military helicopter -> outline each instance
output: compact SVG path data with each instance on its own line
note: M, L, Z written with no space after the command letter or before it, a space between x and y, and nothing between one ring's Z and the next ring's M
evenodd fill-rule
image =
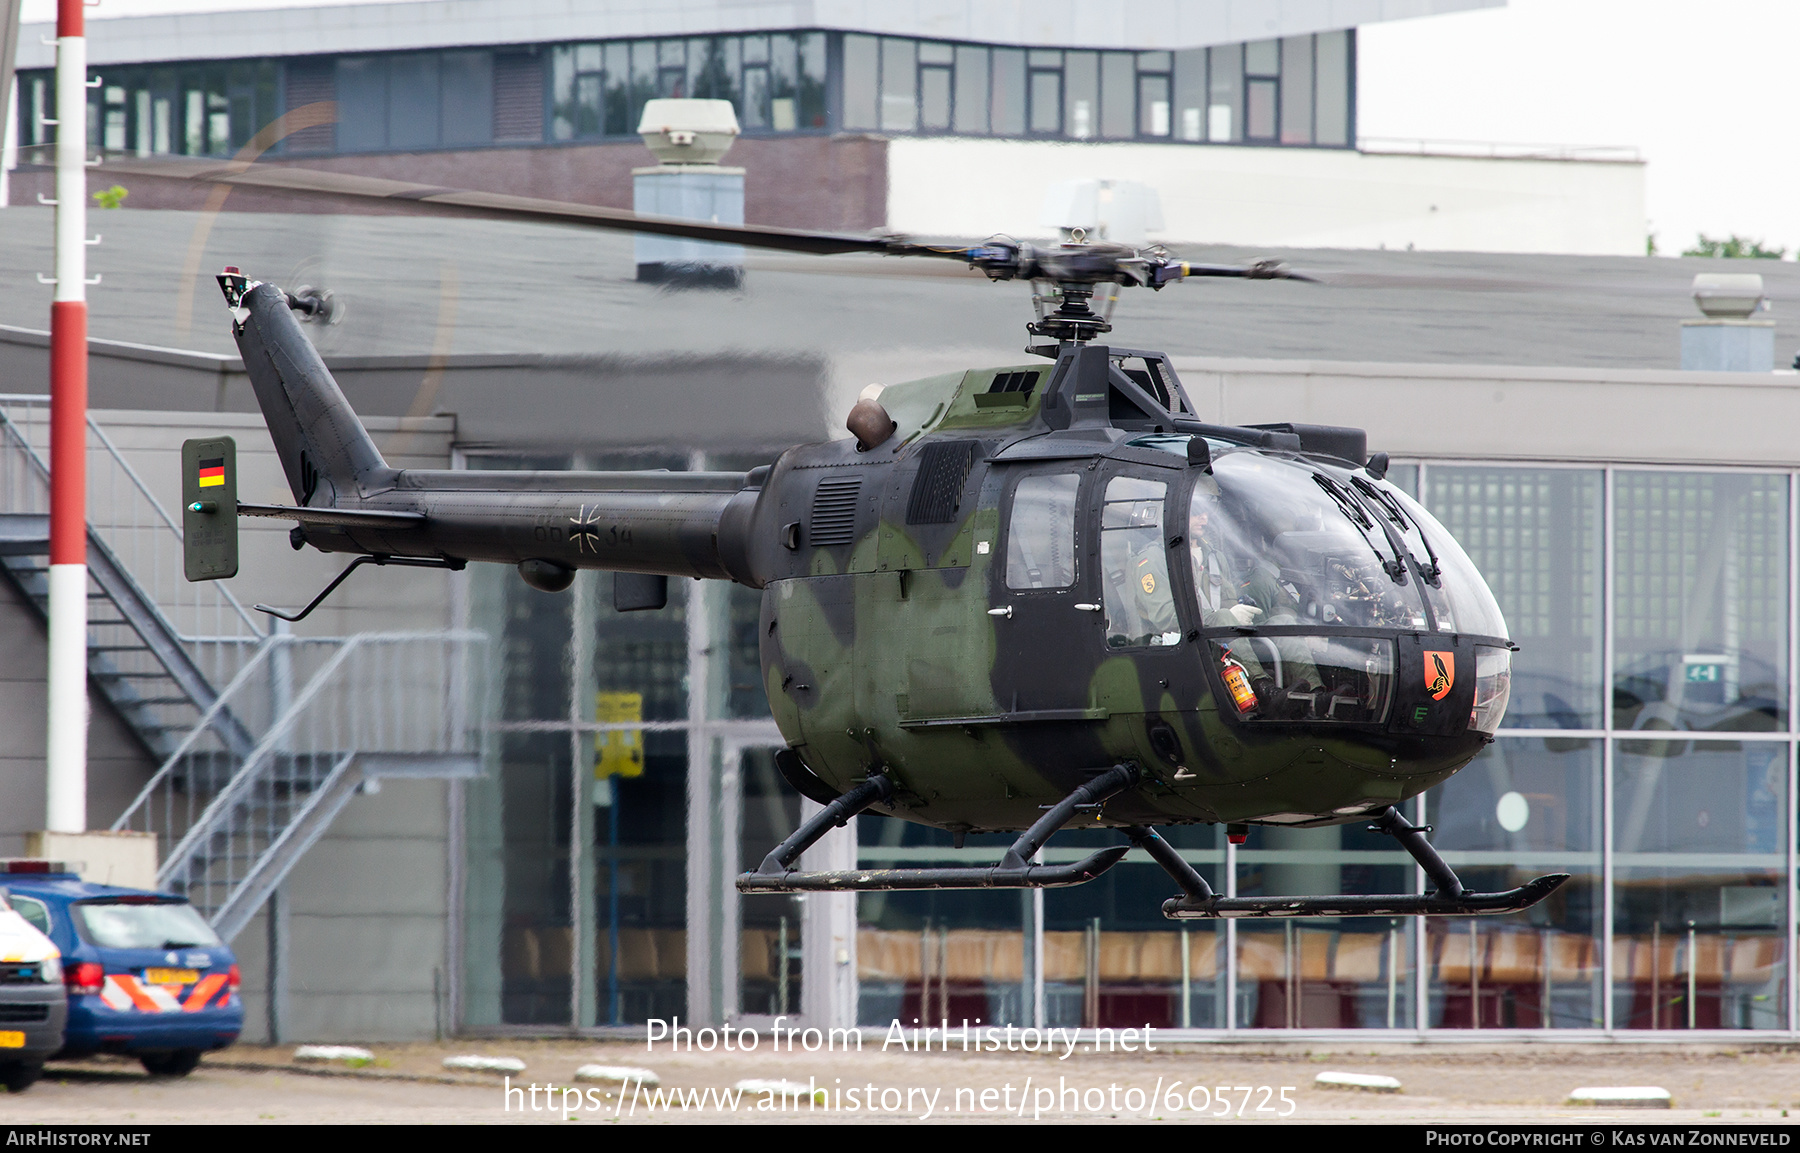
M190 441L183 480L190 580L233 575L237 516L292 519L292 543L355 558L295 620L363 564L461 569L471 561L514 565L534 589L564 591L578 569L613 570L617 611L663 607L670 576L729 580L762 590L759 657L770 708L787 744L775 760L790 785L824 807L736 884L745 893L1059 887L1092 881L1130 851L1119 844L1063 866L1033 862L1050 835L1070 824L1118 829L1169 873L1181 892L1162 905L1168 918L1499 914L1531 907L1569 878L1552 873L1505 892L1471 893L1396 806L1453 775L1493 738L1507 707L1511 645L1502 613L1473 563L1433 516L1385 479L1387 455L1369 453L1361 429L1288 424L1235 427L1202 422L1165 354L1098 344L1122 287L1161 288L1187 278L1309 279L1274 261L1223 267L1079 236L1045 248L1001 237L966 246L641 216L617 210L294 169L235 164L188 167L192 179L818 254L861 252L959 261L997 280L1033 283L1032 363L975 369L865 391L845 422L853 438L795 447L748 473L395 470L385 462L299 324L323 304L228 268L218 277L242 357L295 498L294 506L242 504L218 478L227 441ZM1237 844L1252 825L1309 827L1361 821L1397 839L1432 879L1428 894L1223 897L1154 830L1157 824L1222 823ZM802 851L864 810L965 833L1020 831L995 866L796 871Z

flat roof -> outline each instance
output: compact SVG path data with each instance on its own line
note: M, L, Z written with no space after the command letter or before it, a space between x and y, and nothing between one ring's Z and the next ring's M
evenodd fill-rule
M407 0L395 3L214 11L107 19L101 9L88 17L89 61L96 65L420 49L801 29L824 29L1043 47L1178 49L1355 27L1390 20L1501 6L1506 0L911 0L906 4L865 0ZM42 68L54 65L53 23L24 24L19 39L18 68Z
M285 287L327 286L346 306L342 325L307 329L330 362L361 380L367 415L408 413L433 373L448 374L433 406L457 413L458 440L501 444L786 442L834 434L858 388L965 368L1025 364L1030 285L991 282L950 262L860 256L808 257L751 253L741 291L677 290L637 282L630 236L552 226L424 217L222 213L206 228L202 213L124 209L93 213L90 227L105 238L91 253L90 332L97 339L154 347L123 380L143 382L95 401L114 408L237 408L216 385L162 389L151 380L176 348L196 355L195 381L236 361L229 319L210 274L227 263ZM1309 379L1335 381L1317 416L1384 429L1390 446L1408 442L1396 429L1482 416L1479 403L1520 388L1479 382L1515 377L1541 399L1572 388L1584 398L1575 435L1605 438L1606 405L1618 405L1615 427L1657 425L1673 386L1691 398L1718 389L1739 428L1762 404L1783 429L1788 395L1800 396L1800 375L1679 373L1680 321L1699 316L1689 289L1696 271L1761 272L1773 304L1778 369L1800 352L1800 266L1790 261L1187 247L1181 255L1229 263L1273 255L1325 278L1327 284L1202 280L1121 292L1108 344L1167 352L1183 365L1197 404L1216 379L1261 380L1309 412ZM0 282L0 325L45 329L51 290L28 273L50 268L52 209L32 206L0 209L0 260L17 274ZM1694 433L1694 446L1738 460L1729 433ZM1574 412L1545 402L1519 420L1574 421ZM200 275L190 287L181 280L197 235ZM1404 378L1425 382L1398 390L1349 383ZM1352 414L1391 401L1405 411ZM1765 446L1751 458L1788 459Z
M339 356L520 355L630 355L805 352L809 356L949 353L997 364L1019 360L1031 311L1029 285L992 282L951 262L863 256L808 257L751 251L742 291L676 291L637 282L631 236L559 226L430 217L223 212L208 224L199 212L122 209L91 212L90 228L105 237L88 258L104 281L88 291L94 337L228 355L236 352L211 274L227 263L289 287L302 283L328 286L349 304L343 325L316 331L323 350ZM1324 276L1327 284L1201 280L1121 292L1111 342L1190 356L1647 369L1678 369L1681 320L1699 318L1689 287L1696 272L1760 272L1771 301L1780 368L1800 349L1800 266L1792 261L1183 246L1181 256L1231 263L1272 256ZM43 328L52 291L29 274L51 269L52 208L24 204L0 210L0 259L17 274L0 281L0 324ZM200 278L185 309L180 275L198 235Z

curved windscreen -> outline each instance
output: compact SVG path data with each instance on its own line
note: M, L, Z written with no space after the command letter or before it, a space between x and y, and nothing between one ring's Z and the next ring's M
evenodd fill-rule
M1416 579L1409 573L1401 584L1392 575L1402 562L1368 511L1312 466L1237 451L1216 458L1212 478L1199 478L1189 504L1188 542L1201 618L1208 627L1306 625L1424 630L1428 627Z
M1355 473L1346 479L1304 462L1233 451L1215 458L1213 476L1199 478L1190 501L1188 537L1201 618L1208 627L1307 625L1449 632L1504 638L1506 623L1490 590L1469 557L1436 519L1394 487Z
M1476 566L1449 532L1429 512L1398 489L1383 486L1383 491L1398 504L1414 529L1402 537L1422 568L1427 569L1435 562L1439 575L1438 588L1429 588L1439 631L1502 638L1508 637L1506 622L1496 600Z

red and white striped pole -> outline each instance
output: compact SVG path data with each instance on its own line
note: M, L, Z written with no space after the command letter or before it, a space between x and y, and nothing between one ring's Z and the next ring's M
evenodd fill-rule
M47 829L53 833L86 831L87 686L86 445L87 372L86 241L87 81L84 0L58 0L55 174L55 286L51 315L50 385L51 389L51 472L47 772Z

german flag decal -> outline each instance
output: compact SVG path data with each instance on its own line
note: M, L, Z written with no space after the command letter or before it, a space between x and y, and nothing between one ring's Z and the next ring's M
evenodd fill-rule
M224 457L218 457L198 460L198 483L201 488L221 486L225 484Z

